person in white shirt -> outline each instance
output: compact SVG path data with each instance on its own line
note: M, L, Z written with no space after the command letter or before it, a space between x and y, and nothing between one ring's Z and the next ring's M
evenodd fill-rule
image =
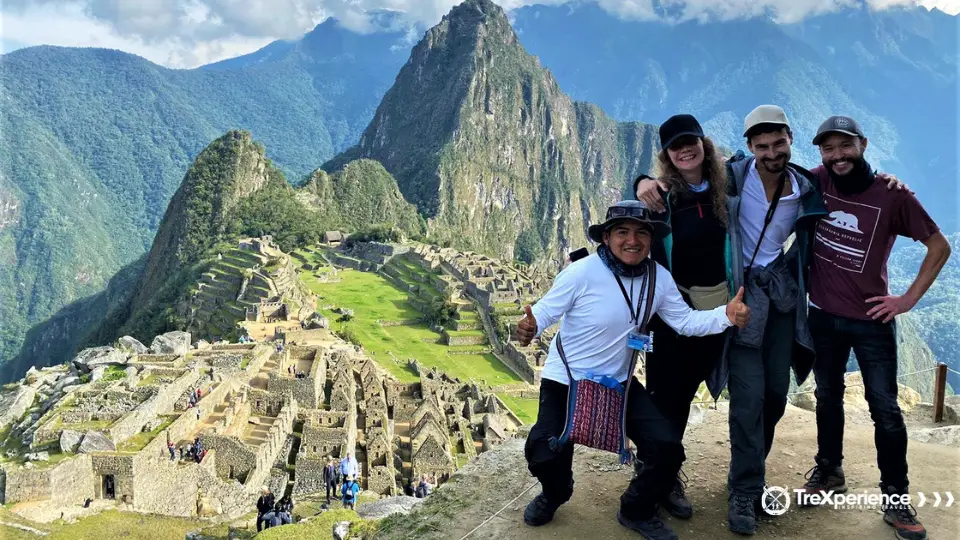
M544 330L560 320L559 334L573 379L608 377L626 386L632 354L627 344L629 335L641 325L647 292L645 285L649 267L657 271L650 315L657 314L679 334L700 336L720 333L734 324L743 327L749 319L749 310L742 302L742 289L730 304L707 311L693 311L683 300L669 272L661 266L647 261L653 236L662 237L671 230L667 223L653 220L649 211L640 201L622 201L608 209L605 223L589 227L590 238L601 244L597 252L563 269L545 296L532 307L517 325L516 338L524 346ZM657 515L657 503L670 491L685 456L682 445L671 426L653 404L645 388L634 378L627 396L626 434L637 446L638 473L621 498L618 522L650 539L671 539L677 537ZM573 495L572 465L573 449L571 443L554 450L549 443L563 432L566 422L569 378L553 340L541 378L539 415L527 439L525 452L530 472L540 480L543 490L528 506L523 517L528 525L539 526L551 521L557 509Z

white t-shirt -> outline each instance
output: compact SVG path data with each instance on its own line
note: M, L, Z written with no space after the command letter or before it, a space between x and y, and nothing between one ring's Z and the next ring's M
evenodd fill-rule
M754 160L748 171L742 191L739 223L742 234L743 263L745 268L749 264L757 244L769 206L766 193ZM764 267L770 264L782 253L783 245L792 233L798 214L801 200L799 185L793 173L788 171L788 175L792 188L792 193L780 199L772 220L765 233L764 238L754 262L754 267Z
M627 380L632 351L627 346L628 334L635 329L628 306L614 275L595 253L568 266L557 276L552 287L543 298L531 308L537 322L538 334L560 320L559 335L562 339L567 359L575 379L579 380L590 374L598 377L608 375L621 382ZM731 325L726 315L725 305L709 311L694 311L684 302L670 273L658 263L656 288L651 316L657 314L680 335L701 336L720 333ZM553 339L541 377L568 385L567 374ZM646 295L640 298L645 278L620 278L629 296L633 280L632 305L635 311L639 300L641 310L645 307Z

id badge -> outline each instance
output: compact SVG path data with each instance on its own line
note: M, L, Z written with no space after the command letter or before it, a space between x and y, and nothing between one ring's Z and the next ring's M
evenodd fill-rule
M629 348L641 352L653 352L653 333L647 334L636 332L631 332L628 336L628 342L627 344Z

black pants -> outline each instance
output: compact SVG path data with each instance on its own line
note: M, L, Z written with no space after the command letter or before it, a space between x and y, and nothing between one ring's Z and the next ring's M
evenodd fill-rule
M729 486L732 492L739 495L758 497L762 494L765 475L765 460L772 447L776 426L785 412L795 336L796 314L792 309L789 313L780 313L771 308L766 323L762 348L754 348L732 343L729 356L729 378L728 387L730 398L729 424L731 444L731 460L729 478Z
M327 501L331 501L331 491L334 497L334 498L338 498L337 485L335 482L326 482L326 495Z
M670 424L659 412L642 385L634 378L628 397L626 425L627 436L637 445L638 471L621 498L621 512L630 519L648 519L656 510L656 504L668 494L673 485L679 469L685 458L682 446ZM549 438L561 436L565 426L568 386L545 378L541 383L538 420L531 430L525 445L525 454L529 470L541 482L543 495L554 504L562 504L569 500L573 492L573 444L568 444L556 452L549 447Z
M646 354L646 382L650 397L658 409L674 428L674 436L681 441L688 421L692 401L702 382L707 379L723 352L725 338L723 334L703 337L690 337L678 335L655 315L650 321L650 329L654 334L654 351Z
M893 486L904 492L908 489L907 466L907 432L898 402L896 330L894 322L866 321L836 316L811 307L809 318L817 355L814 371L817 385L816 393L817 403L816 409L818 456L832 465L842 465L844 422L843 400L845 388L844 377L851 349L853 350L862 374L866 398L874 425L874 435L882 486Z

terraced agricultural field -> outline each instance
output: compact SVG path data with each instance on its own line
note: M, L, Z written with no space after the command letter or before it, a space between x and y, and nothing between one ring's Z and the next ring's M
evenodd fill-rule
M441 343L442 336L423 323L388 326L381 325L379 321L391 322L416 320L423 316L410 304L409 295L378 274L348 270L337 270L338 283L322 283L309 271L301 271L300 278L319 298L318 305L349 308L355 312L350 322L336 322L340 316L328 310L321 310L330 320L334 330L341 331L345 330L356 338L373 358L400 380L412 382L418 379L407 367L407 358L415 358L423 365L440 369L453 376L466 380L485 381L489 386L524 382L491 354L469 354L475 347L460 354L451 354L451 348Z

